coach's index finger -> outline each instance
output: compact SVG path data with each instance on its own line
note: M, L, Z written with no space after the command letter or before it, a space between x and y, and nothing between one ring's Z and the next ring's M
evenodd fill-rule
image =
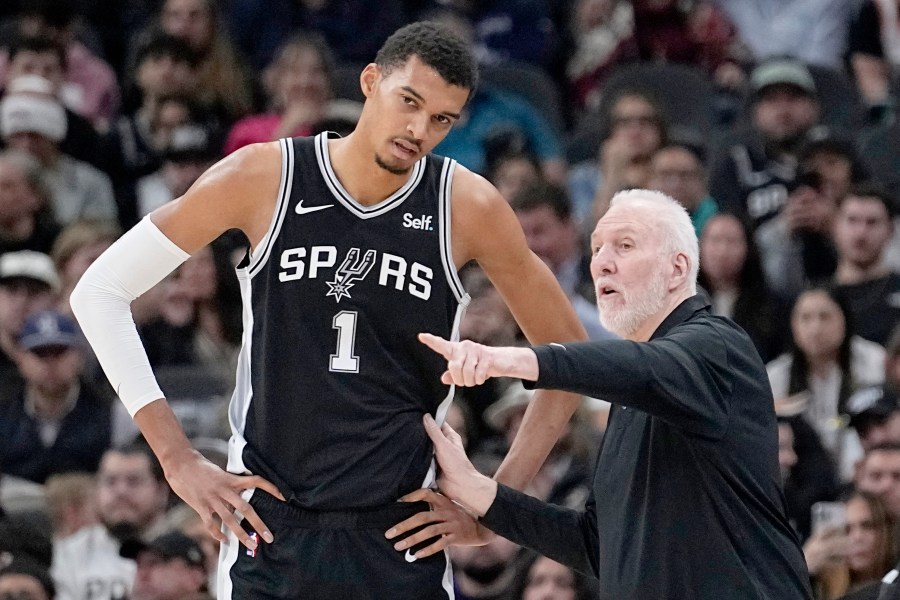
M453 344L444 338L427 333L420 333L418 336L418 340L445 358L449 360L452 355Z

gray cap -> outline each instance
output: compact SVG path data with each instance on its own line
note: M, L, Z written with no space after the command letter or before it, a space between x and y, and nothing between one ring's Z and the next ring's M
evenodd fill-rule
M790 85L798 88L810 96L816 96L817 92L814 79L808 68L801 62L788 59L777 59L763 63L753 70L750 79L752 93L757 97L765 88L775 85Z

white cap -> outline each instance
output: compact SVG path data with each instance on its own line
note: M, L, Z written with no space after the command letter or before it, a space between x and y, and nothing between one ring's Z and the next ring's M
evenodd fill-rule
M33 279L46 284L54 291L60 290L61 284L52 259L47 255L42 253L28 250L10 252L0 255L0 282L6 279L21 278Z

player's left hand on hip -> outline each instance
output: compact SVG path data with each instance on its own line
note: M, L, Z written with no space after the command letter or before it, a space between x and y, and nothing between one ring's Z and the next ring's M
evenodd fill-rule
M437 538L434 542L416 552L413 556L418 560L442 551L450 545L467 545L474 546L487 544L493 534L479 525L475 519L459 506L446 497L429 489L419 489L401 498L401 501L410 502L424 501L430 504L431 510L418 513L389 529L384 535L389 539L400 538L394 545L395 550L404 551L433 538ZM407 537L403 537L407 532L420 529Z
M447 361L447 371L440 377L443 383L469 387L482 384L489 378L498 374L492 372L493 358L492 348L470 341L452 342L438 336L426 333L420 333L418 337L421 342L444 357Z

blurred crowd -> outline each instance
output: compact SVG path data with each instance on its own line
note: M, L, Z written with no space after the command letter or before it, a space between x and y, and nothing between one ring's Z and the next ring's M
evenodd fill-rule
M900 4L895 0L126 0L8 0L0 9L0 600L196 600L215 597L217 542L207 535L198 516L171 494L160 468L101 372L70 313L68 295L91 262L140 218L186 191L208 166L244 145L286 137L352 131L362 105L358 74L393 30L420 18L443 22L471 42L481 63L481 81L459 122L436 150L488 178L510 202L531 247L550 267L594 340L610 336L598 322L585 240L615 191L636 187L661 190L686 206L701 242L700 282L716 313L732 318L748 332L767 366L779 421L779 457L788 513L803 544L817 599L832 599L869 589L900 560L900 224L900 73ZM199 451L224 468L229 434L226 413L242 333L241 298L233 268L248 250L243 234L232 231L198 253L133 305L134 318L163 390ZM587 577L498 538L483 548L452 548L457 599L590 599L594 587ZM512 440L532 395L517 382L493 380L461 391L448 416L481 471L492 473ZM527 492L574 509L582 507L609 410L604 399L587 398ZM472 300L462 325L462 337L493 345L527 343L501 298L477 266L468 265L461 275Z

